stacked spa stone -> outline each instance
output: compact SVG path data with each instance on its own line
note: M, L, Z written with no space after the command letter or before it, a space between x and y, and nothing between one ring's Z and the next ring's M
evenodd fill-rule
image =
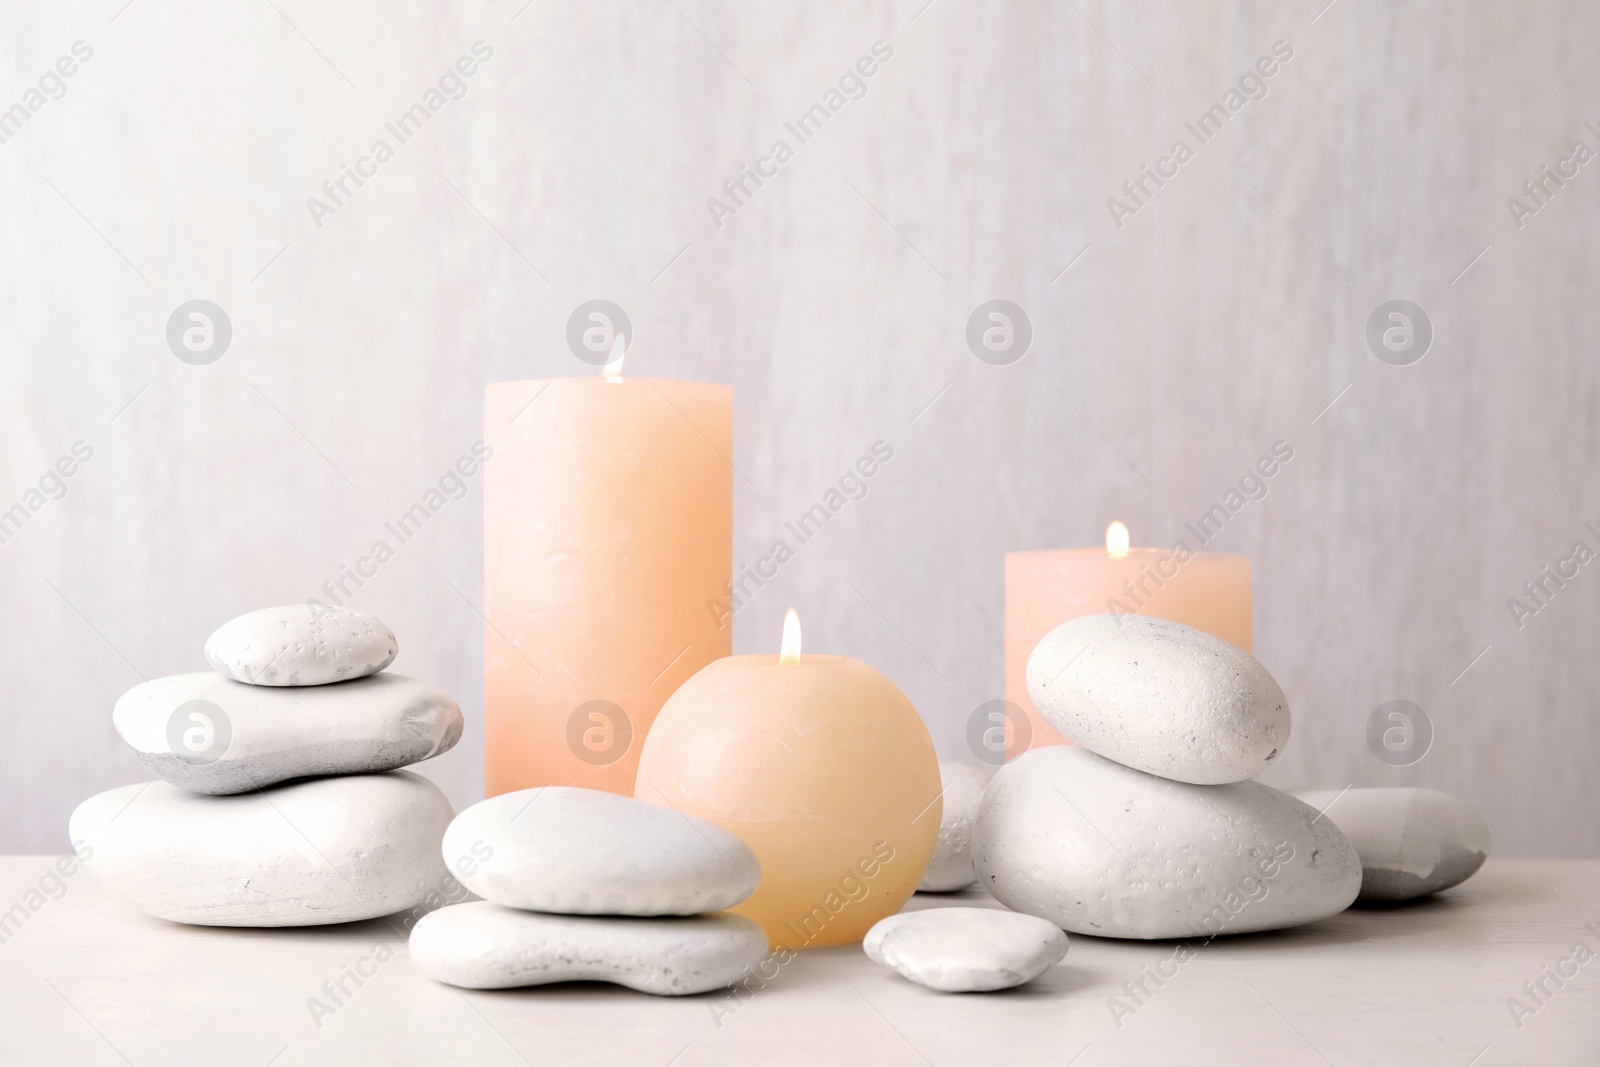
M1267 671L1247 653L1216 637L1166 620L1128 615L1098 615L1072 620L1048 634L1031 653L1027 669L1028 694L1044 719L1076 745L1034 749L1000 770L986 791L975 830L974 858L982 884L1011 908L1048 919L1068 931L1119 938L1200 938L1288 927L1324 918L1347 908L1363 889L1363 859L1339 828L1367 817L1368 805L1353 803L1339 823L1295 797L1250 780L1282 753L1291 729L1287 699ZM1449 874L1463 879L1478 863L1450 851ZM1441 880L1419 878L1413 884L1442 888Z
M299 926L365 919L421 906L448 886L438 844L453 810L433 784L400 768L445 752L459 740L464 722L452 698L407 677L383 672L398 652L393 634L377 620L354 611L294 605L252 612L219 627L204 647L214 671L153 679L123 694L113 709L114 728L145 766L163 779L110 790L84 801L71 816L70 836L89 856L85 864L110 890L158 917L193 924L250 927Z
M463 988L496 989L577 980L603 981L658 995L690 994L725 987L745 977L766 956L767 940L759 925L739 915L711 913L738 905L753 892L760 878L759 862L743 841L717 826L665 807L595 790L552 786L501 794L465 809L450 824L443 838L443 858L459 881L484 900L445 907L420 919L408 944L413 961L430 978Z
M1044 719L1075 745L1035 748L999 770L986 792L975 830L975 862L984 887L1009 907L1048 919L1070 932L1122 938L1197 938L1280 928L1320 919L1345 909L1357 895L1362 875L1357 854L1331 821L1289 795L1250 780L1281 754L1291 732L1288 700L1259 662L1226 641L1167 620L1128 615L1095 615L1072 620L1046 635L1028 658L1028 694Z

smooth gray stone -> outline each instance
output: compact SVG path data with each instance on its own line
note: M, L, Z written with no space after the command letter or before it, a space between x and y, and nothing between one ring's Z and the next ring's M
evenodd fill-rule
M935 850L917 890L928 892L947 892L959 890L976 883L978 875L972 863L971 836L988 779L983 772L968 764L941 761L939 765L942 783L942 816Z
M985 794L974 838L975 860L984 887L1009 908L1042 917L1071 932L1118 938L1199 938L1282 928L1312 922L1344 910L1356 898L1362 879L1360 859L1337 825L1294 797L1256 782L1209 786L1180 783L1125 767L1076 746L1054 746L1032 750L1000 769Z
M1047 634L1029 655L1026 676L1029 696L1045 720L1066 738L1120 764L1177 781L1198 784L1225 784L1254 778L1282 752L1290 736L1290 712L1285 694L1262 665L1241 649L1213 635L1161 618L1106 613L1073 619Z
M348 682L310 688L277 688L249 685L206 672L157 678L135 687L118 699L113 710L113 727L146 767L163 778L190 791L211 794L239 793L301 777L379 772L407 766L446 752L458 742L463 728L462 712L451 697L403 675L384 673Z
M753 893L761 876L759 862L742 840L716 825L663 806L597 790L562 786L549 786L498 795L463 809L447 829L442 846L445 860L467 888L487 900L510 907L553 913L644 916L701 914L735 906Z
M415 907L452 889L438 844L453 811L438 787L418 775L402 771L299 782L238 796L205 796L158 781L120 787L87 799L70 816L69 839L85 843L86 868L114 894L153 915L176 922L212 926L267 927L318 925L372 918Z
M481 901L448 906L424 916L413 929L409 944L411 958L422 972L437 981L469 989L497 989L581 980L606 982L657 995L683 995L723 988L741 979L767 955L767 940L761 928L745 917L727 914L678 918L567 916L523 911Z
M234 618L214 631L204 646L206 658L216 671L231 679L255 685L293 687L319 685L350 680L374 674L388 667L398 653L395 635L378 619L354 610L299 604L262 609Z
M867 956L919 984L943 992L985 992L1009 988L1029 982L1057 964L1068 951L1068 935L1047 920L1015 912L990 908L948 907L897 913L880 920L868 932L862 945Z
M1490 851L1490 831L1481 816L1465 801L1438 791L1419 788L1351 788L1343 791L1297 791L1295 795L1336 823L1357 851L1363 868L1360 902L1401 902L1432 894L1463 882L1480 868Z

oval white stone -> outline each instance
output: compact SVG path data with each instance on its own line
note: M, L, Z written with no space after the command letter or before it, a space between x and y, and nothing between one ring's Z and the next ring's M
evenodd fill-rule
M945 892L959 890L976 883L977 877L971 854L971 834L988 779L980 770L967 764L941 761L939 767L941 776L943 809L938 837L933 855L918 887L918 891Z
M1054 746L1030 751L997 772L986 793L974 836L974 856L982 884L1000 901L1015 910L1038 915L1073 933L1140 939L1202 937L1282 928L1311 922L1342 911L1355 899L1361 883L1360 860L1336 826L1296 798L1253 781L1207 787L1175 782L1124 767L1076 746Z
M1067 738L1118 763L1172 780L1200 784L1224 784L1253 778L1283 751L1290 734L1290 711L1282 690L1261 664L1239 648L1210 634L1163 619L1131 615L1091 615L1068 621L1041 640L1029 657L1026 675L1029 696L1045 720Z
M606 982L657 995L685 995L729 986L766 957L767 940L759 925L739 915L719 915L676 918L565 916L522 911L482 901L444 907L421 918L410 935L409 949L412 960L429 978L463 988L495 989L584 980Z
M213 794L238 793L300 777L385 771L416 763L449 750L460 738L464 724L460 708L451 697L405 676L388 673L312 689L271 688L234 682L208 671L155 679L128 690L113 706L113 726L146 767L163 778L190 791ZM183 707L193 701L205 701L210 707Z
M159 918L197 925L251 927L319 925L371 918L415 907L451 889L437 844L452 814L448 801L431 781L403 772L312 780L239 796L201 796L159 781L121 787L90 797L70 817L69 838L85 843L86 867L116 895Z
M215 630L204 645L206 658L216 671L233 680L261 686L312 686L370 676L388 667L398 653L395 635L380 621L361 612L300 604L263 609L236 617Z
M1353 788L1342 791L1298 791L1294 795L1321 811L1339 827L1359 855L1363 870L1359 901L1404 901L1431 894L1461 883L1477 871L1489 854L1491 842L1488 825L1468 803L1442 792L1419 788Z
M942 992L982 992L1008 988L1027 983L1058 963L1068 951L1067 934L1044 918L991 908L951 907L897 913L877 922L864 937L863 949L870 958L893 969L914 982Z
M665 807L606 792L573 787L549 786L498 795L464 809L451 823L443 839L443 855L450 869L478 896L509 907L562 914L651 916L698 914L735 906L753 892L760 878L759 861L742 840L718 826Z

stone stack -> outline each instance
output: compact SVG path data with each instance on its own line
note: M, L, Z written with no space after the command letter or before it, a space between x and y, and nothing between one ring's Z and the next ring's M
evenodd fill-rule
M462 712L451 697L411 679L383 671L398 653L394 635L376 619L354 611L297 605L252 612L223 625L206 641L205 654L215 671L159 678L136 686L115 702L114 728L145 766L162 779L116 788L85 800L71 816L70 837L85 846L86 866L115 893L158 917L191 924L248 927L315 925L371 918L421 906L450 883L437 846L453 811L441 791L422 777L398 769L446 752L461 738Z
M984 887L1008 907L1047 919L1069 932L1119 938L1197 938L1282 928L1325 918L1350 906L1362 884L1362 862L1332 819L1292 796L1250 780L1281 754L1289 738L1291 714L1283 691L1260 664L1235 645L1172 621L1132 615L1097 615L1072 620L1048 634L1031 653L1027 670L1028 693L1042 717L1075 745L1035 748L1001 769L987 788L975 829L974 860Z
M739 904L754 891L761 875L756 856L738 837L712 824L665 807L609 793L573 787L549 786L498 795L461 811L444 834L442 852L451 872L482 900L445 907L420 919L410 938L410 955L421 971L436 980L463 988L496 989L578 980L609 982L652 994L683 995L725 987L745 977L767 954L767 940L759 925L739 915L709 914Z

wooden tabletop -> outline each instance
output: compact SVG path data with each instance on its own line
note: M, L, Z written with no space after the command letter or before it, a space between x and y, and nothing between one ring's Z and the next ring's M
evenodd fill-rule
M1074 936L1065 962L1029 986L998 994L944 996L911 984L850 947L805 952L743 1002L722 994L662 999L594 983L468 994L427 980L411 966L396 928L384 921L273 931L186 927L150 918L111 898L85 871L60 879L49 856L0 856L0 1064L206 1065L527 1064L751 1065L777 1063L1124 1065L1128 1064L1427 1065L1600 1065L1600 955L1600 887L1600 861L1493 859L1471 881L1434 899L1401 908L1356 909L1298 930L1197 942L1122 942ZM997 904L980 892L914 898L909 907ZM1123 988L1144 979L1137 1000Z

